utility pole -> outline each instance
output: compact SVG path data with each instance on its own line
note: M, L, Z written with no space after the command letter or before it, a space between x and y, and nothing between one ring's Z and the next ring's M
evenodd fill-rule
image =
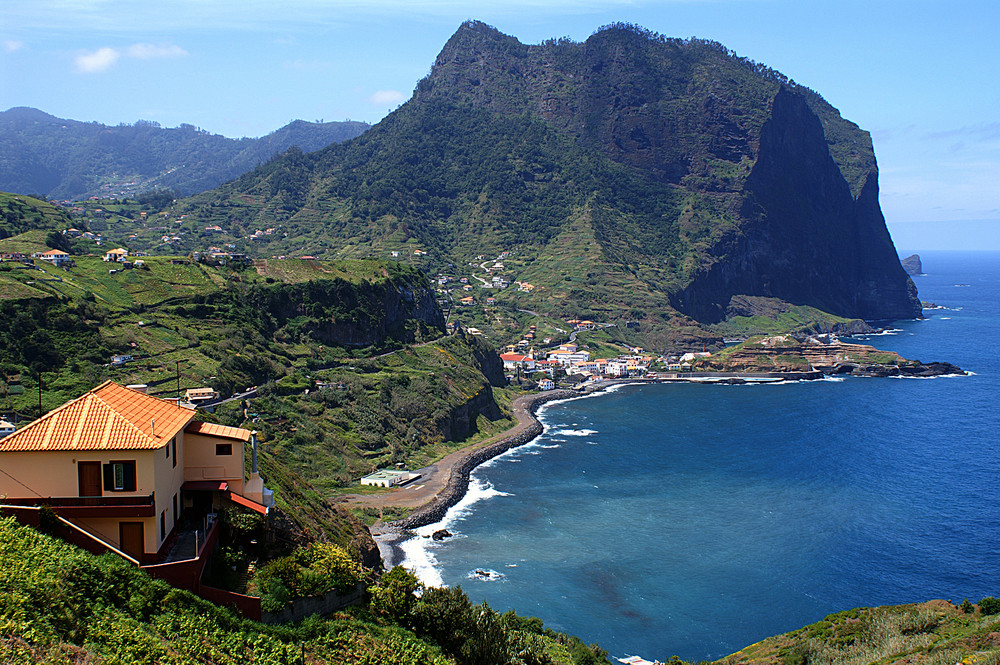
M43 416L42 398L42 389L43 391L42 382L42 373L43 372L39 371L38 378L38 393L39 419Z
M180 400L179 396L180 392L179 361L180 360L175 360L176 389L176 402L178 409L180 406Z

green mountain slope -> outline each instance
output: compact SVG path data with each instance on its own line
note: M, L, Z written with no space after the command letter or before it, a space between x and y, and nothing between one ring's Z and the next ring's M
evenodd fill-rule
M172 189L185 195L206 190L242 174L292 146L313 150L358 136L368 128L367 123L349 122L311 123L297 120L261 138L232 139L207 133L190 125L169 129L152 122L140 121L132 125L108 126L58 118L32 108L13 108L0 113L0 190L30 194L39 194L58 199L80 199L95 195L122 197L153 189Z
M667 39L627 24L606 27L581 44L562 40L527 46L480 23L468 22L447 43L411 100L360 138L310 154L293 151L225 186L182 203L180 210L197 220L235 228L234 235L256 228L280 227L281 233L254 245L258 254L300 252L345 257L425 252L424 269L445 271L506 250L517 254L522 272L508 277L541 286L530 298L497 292L496 299L565 319L587 311L618 320L640 318L653 331L692 318L707 324L723 320L733 296L770 297L850 318L887 319L920 315L914 288L900 266L877 204L877 171L870 138L815 93L710 41Z

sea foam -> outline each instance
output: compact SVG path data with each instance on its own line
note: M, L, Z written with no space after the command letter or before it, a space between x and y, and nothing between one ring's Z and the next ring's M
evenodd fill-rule
M441 521L414 529L415 537L403 542L399 547L405 555L401 565L410 570L426 585L440 587L444 585L434 551L443 545L445 541L434 541L430 535L441 529L447 529L453 533L453 537L462 537L453 526L462 521L474 504L499 496L511 496L511 494L496 490L489 482L473 476L470 480L468 490L463 499L449 509Z

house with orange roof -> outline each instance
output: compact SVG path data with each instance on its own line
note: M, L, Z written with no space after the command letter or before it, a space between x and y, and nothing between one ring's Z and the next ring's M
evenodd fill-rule
M123 248L116 248L107 252L103 258L103 262L125 262L128 257L128 251Z
M513 370L520 366L521 368L529 370L534 369L535 361L532 357L513 353L505 353L500 355L505 370Z
M58 267L70 261L70 255L64 251L56 249L52 249L47 251L34 253L33 257L53 264Z
M164 563L178 534L190 528L201 529L203 543L215 514L224 506L236 504L266 515L274 500L256 471L256 453L249 478L244 473L246 442L254 446L253 433L244 429L195 421L195 409L107 381L0 440L0 513L18 515L37 506L49 506L57 516L104 549L115 551L140 564Z

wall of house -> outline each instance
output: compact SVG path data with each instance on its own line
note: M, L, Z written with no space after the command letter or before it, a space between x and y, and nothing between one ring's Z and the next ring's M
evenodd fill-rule
M188 433L183 436L184 452L183 459L185 463L184 480L189 481L216 480L228 482L230 491L242 495L245 458L245 446L242 440ZM227 456L216 455L217 444L232 444L232 454Z
M158 450L96 451L52 451L0 452L0 467L5 472L0 475L0 494L13 499L58 498L79 497L79 462L95 461L104 464L114 461L136 461L136 491L111 491L103 488L102 473L102 497L148 497L157 487L157 462L164 453L162 448ZM74 523L115 546L119 546L119 521L142 521L144 525L144 548L147 553L155 553L160 543L158 521L159 512L165 504L160 491L155 498L157 509L157 518L129 518L73 517ZM170 495L164 500L170 502Z
M78 461L97 461L103 464L113 461L136 461L136 490L132 492L102 491L104 496L147 496L154 491L154 475L150 457L154 451L134 450L120 451L54 451L0 452L0 467L4 472L0 477L0 494L13 498L56 497L79 497Z
M156 518L155 525L155 547L152 551L158 551L163 541L160 537L160 518L161 514L165 516L165 524L166 538L170 535L183 508L180 488L184 481L184 431L175 434L176 446L176 454L170 440L166 440L166 446L154 452L154 475L155 485L157 489L155 497ZM177 513L175 515L173 497L177 496ZM146 533L147 543L150 535Z

